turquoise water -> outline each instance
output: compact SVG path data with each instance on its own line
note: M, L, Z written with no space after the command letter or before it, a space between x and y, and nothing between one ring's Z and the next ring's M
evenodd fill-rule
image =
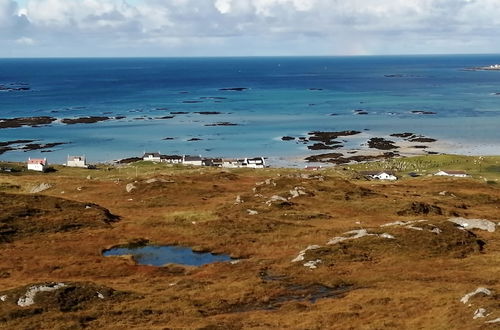
M131 248L114 248L103 252L103 256L115 256L132 255L134 259L137 263L142 265L161 266L172 263L193 266L201 266L207 264L218 262L223 262L233 260L228 255L217 255L210 253L199 253L193 252L190 248L175 246L143 246L145 247Z
M500 71L464 71L463 68L500 63L500 56L494 55L463 56L313 57L142 59L0 59L0 84L25 83L32 90L0 92L0 118L36 116L52 116L59 119L86 116L123 116L127 118L90 124L67 125L57 122L47 126L0 129L0 141L35 139L38 143L65 142L69 144L53 147L46 153L35 151L8 151L0 156L1 160L24 160L28 157L48 157L51 163L62 163L68 154L85 155L91 162L104 161L139 155L146 151L160 151L167 154L196 154L225 157L268 156L277 164L291 158L319 153L293 141L280 141L282 136L304 136L311 131L359 130L365 133L358 138L349 139L346 147L359 148L371 136L384 136L399 132L413 132L449 142L454 147L450 152L469 154L500 154L500 138L497 127L500 123L500 94ZM170 119L155 119L171 112L189 112ZM239 126L204 126L218 122L232 122ZM412 115L411 110L432 111L434 115ZM224 91L220 88L245 87L244 91ZM367 111L369 115L355 115L356 108ZM221 112L215 115L196 114L203 111ZM194 137L201 141L187 141Z

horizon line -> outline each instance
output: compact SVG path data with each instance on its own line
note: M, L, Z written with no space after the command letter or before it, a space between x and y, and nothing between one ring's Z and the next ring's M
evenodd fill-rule
M308 58L306 57L315 58L345 58L350 57L354 58L359 57L419 57L442 56L491 56L496 55L500 56L500 53L439 53L417 54L371 54L349 55L207 55L205 56L201 55L193 56L189 55L185 56L36 56L14 57L0 57L0 60L19 59L188 59L211 58Z

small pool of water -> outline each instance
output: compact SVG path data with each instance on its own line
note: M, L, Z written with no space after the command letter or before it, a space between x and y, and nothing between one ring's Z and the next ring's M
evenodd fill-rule
M118 247L103 251L103 256L115 256L132 255L134 259L140 265L163 266L170 263L194 266L201 266L207 264L218 262L223 262L233 260L230 256L221 254L203 253L194 252L191 248L176 246L146 246L130 248Z

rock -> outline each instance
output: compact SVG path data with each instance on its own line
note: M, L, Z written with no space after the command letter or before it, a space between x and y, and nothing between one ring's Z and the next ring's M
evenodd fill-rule
M476 320L474 319L482 318L486 317L487 310L483 308L478 308L480 309L477 309L474 313L473 319Z
M269 207L272 203L277 202L287 202L289 201L285 198L277 195L273 195L267 202L266 200L266 203Z
M393 141L387 140L383 138L374 137L369 140L368 143L369 148L379 149L380 150L390 150L400 148L395 145Z
M137 187L133 184L135 183L130 183L126 185L126 191L129 193L136 189Z
M318 259L316 260L307 262L303 264L305 268L306 267L307 267L311 269L316 269L318 264L322 262L320 259Z
M365 229L361 229L359 230L355 230L344 233L348 237L344 236L335 237L326 244L331 245L336 244L345 241L349 240L353 240L368 236L372 236L384 238L389 239L394 239L395 237L387 233L379 234L370 233Z
M53 187L53 185L46 183L42 183L37 186L33 187L30 191L30 193L34 193L33 194L42 192L49 189Z
M88 180L92 180L92 178L89 174L86 178Z
M460 300L463 304L467 304L471 298L478 294L483 294L491 297L492 293L489 289L482 287L480 287L475 290L475 291L468 293L461 298Z
M234 202L235 205L243 203L243 200L242 200L240 195L238 195L235 200L235 204Z
M456 218L451 218L447 220L461 226L467 229L478 229L485 230L489 232L495 232L496 228L496 224L493 222L488 220L482 219L468 219L460 217L454 217Z
M243 87L232 87L230 88L221 88L218 90L223 91L237 91L239 92L247 90L249 88Z
M299 252L298 256L292 260L292 262L296 262L303 261L305 257L306 252L310 250L313 250L321 248L321 246L317 245L310 245L305 249Z
M79 123L88 124L96 123L101 121L105 121L111 119L110 117L102 116L88 116L90 117L70 118L66 118L61 120L61 122L68 125L79 124Z
M27 307L32 305L35 303L35 299L36 295L40 292L48 292L55 291L61 288L66 287L66 284L62 283L52 283L54 284L42 285L36 285L29 287L25 294L18 299L17 304L19 306L23 307Z
M259 212L254 210L248 209L247 208L247 213L250 215L257 215L258 213Z
M484 323L491 324L496 323L500 323L500 317L493 320L487 321Z
M152 178L153 179L149 179L145 181L147 184L151 184L159 181L158 179Z
M47 125L52 123L56 118L45 116L41 116L39 117L28 117L18 118L0 119L0 129L7 128L16 128L24 126L29 126L33 127L41 125Z
M295 198L297 198L304 195L308 195L307 194L304 189L305 188L300 187L296 187L292 190L290 190L290 194L292 199Z

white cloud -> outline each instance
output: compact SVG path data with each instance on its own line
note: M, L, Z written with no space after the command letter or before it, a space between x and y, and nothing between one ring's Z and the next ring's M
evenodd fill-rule
M73 47L93 47L96 54L107 53L125 54L127 50L136 51L145 45L158 43L154 51L161 50L163 55L187 55L203 53L206 49L208 55L258 53L260 48L262 55L277 54L325 54L399 52L413 52L426 53L446 50L446 44L454 51L462 48L462 52L487 51L500 51L500 45L496 46L497 31L500 27L500 7L497 0L273 0L27 0L21 9L14 0L0 0L0 57L3 40L38 40L35 45L56 45L60 52ZM155 52L142 55L157 55Z
M32 46L36 44L36 41L34 39L27 37L22 37L18 39L15 42L20 45L28 46Z

